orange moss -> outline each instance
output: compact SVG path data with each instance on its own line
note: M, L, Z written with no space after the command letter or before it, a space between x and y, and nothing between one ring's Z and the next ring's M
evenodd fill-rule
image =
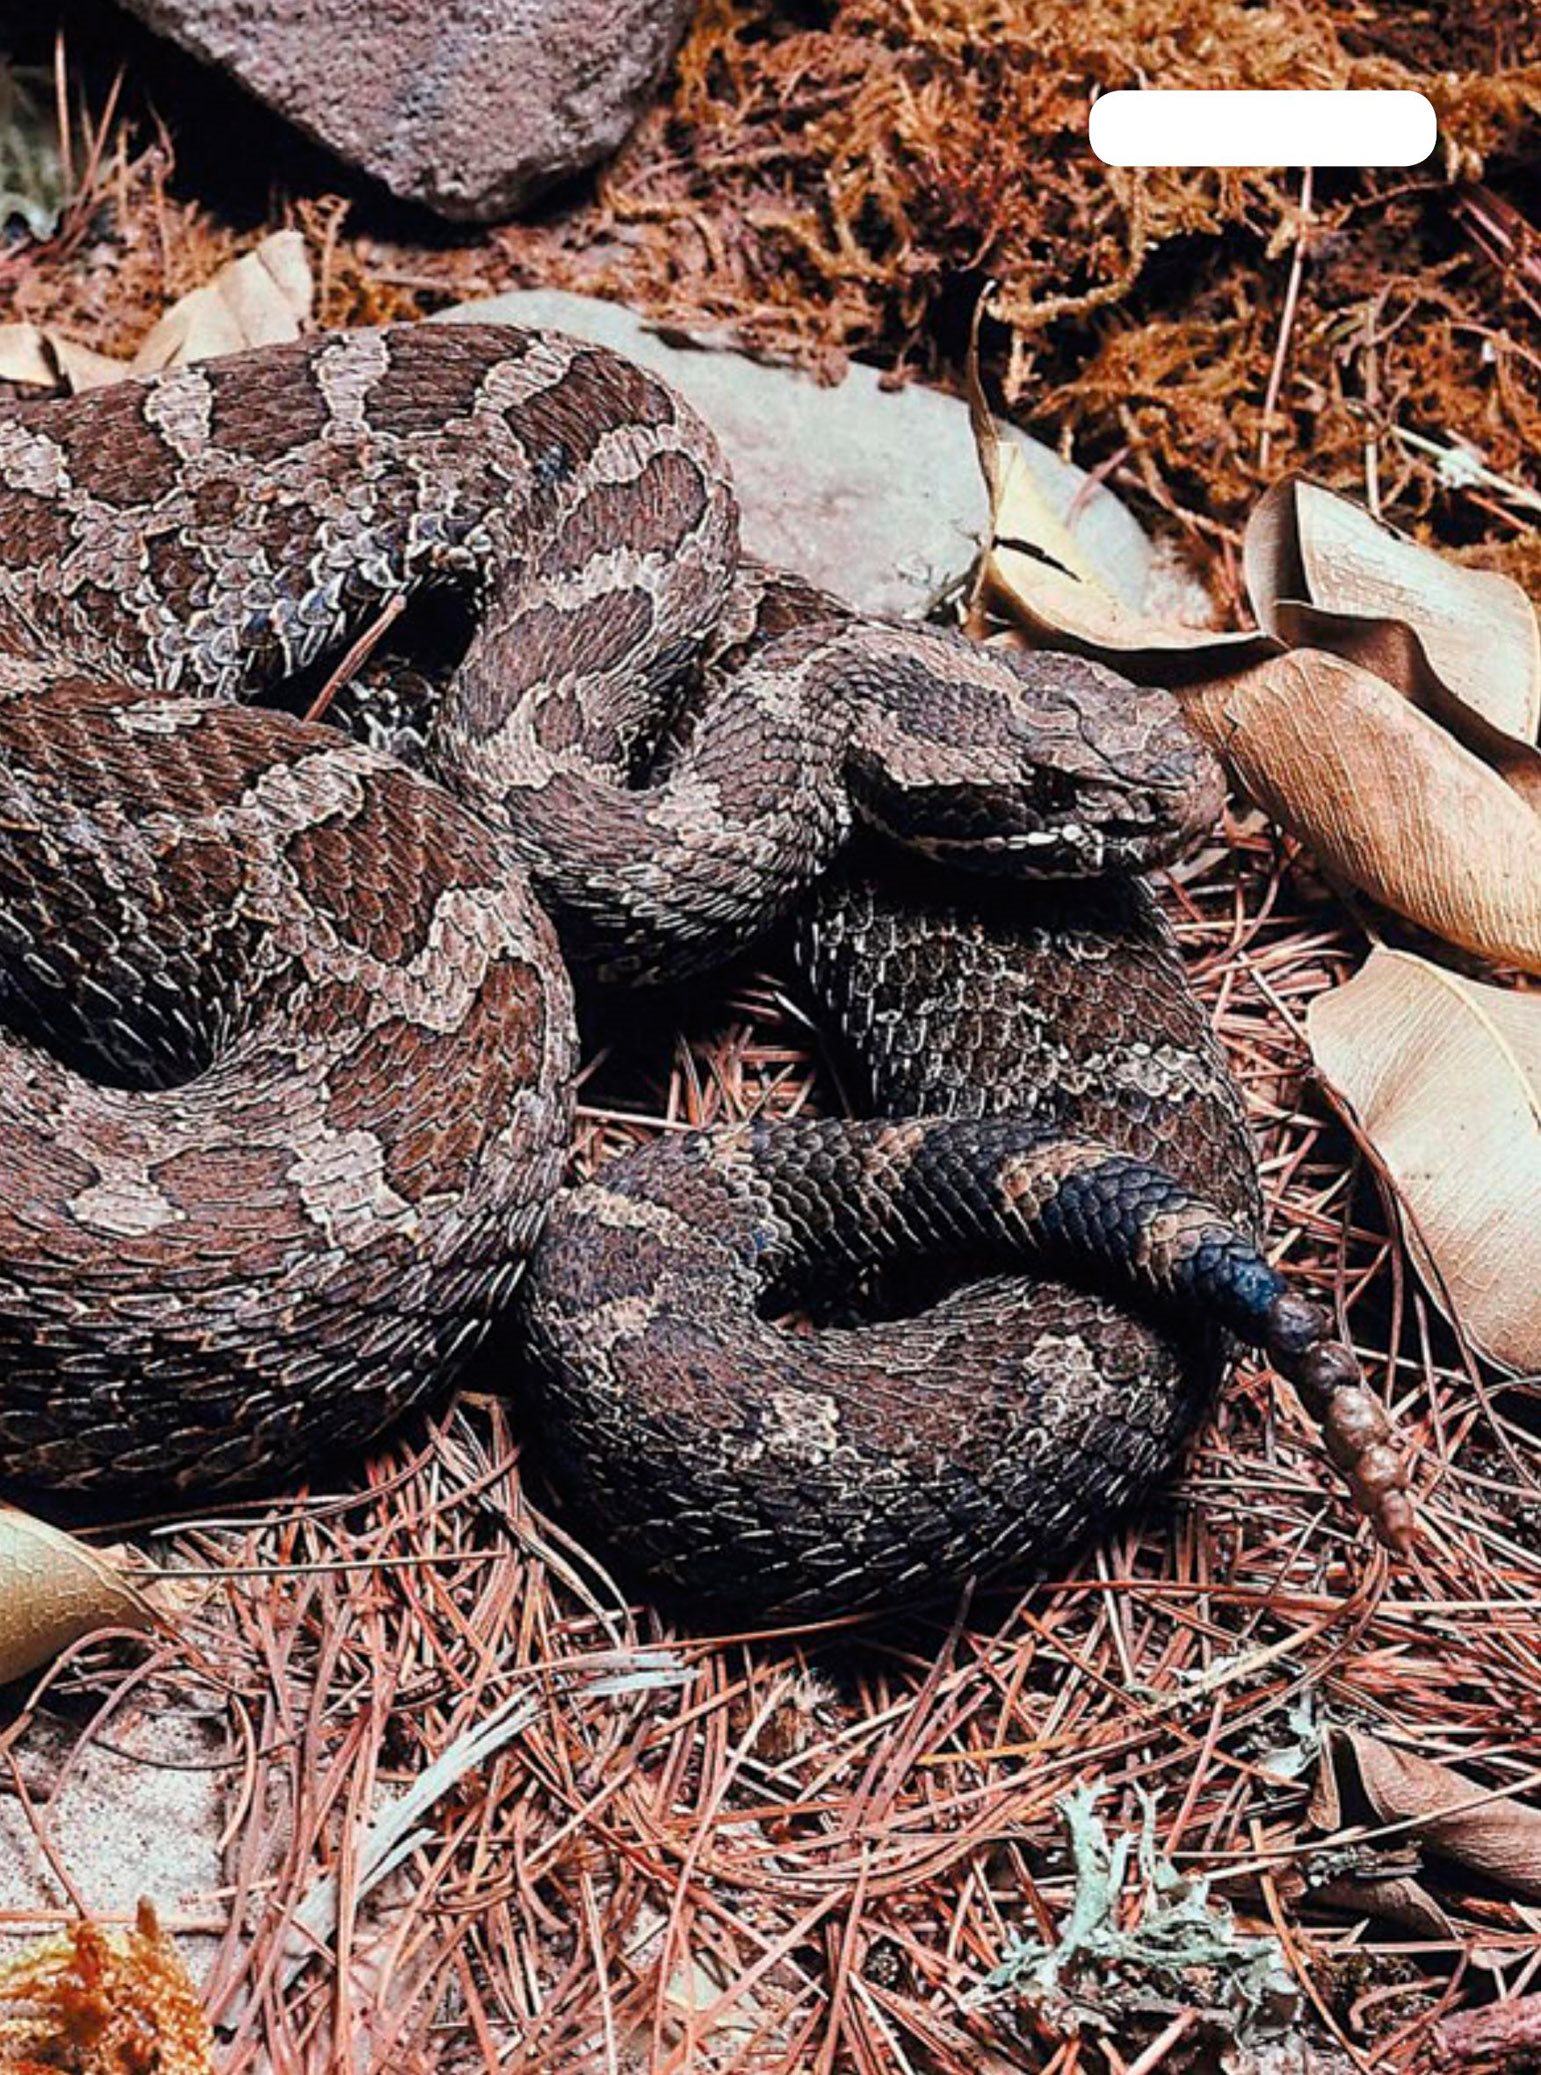
M1231 542L1262 486L1293 466L1362 496L1374 488L1389 517L1440 542L1524 567L1541 444L1541 358L1526 340L1541 304L1514 253L1493 252L1463 209L1474 178L1533 180L1541 102L1541 17L1526 0L1432 0L1414 10L1383 0L926 0L704 0L663 92L617 162L564 206L499 231L438 242L363 236L335 196L278 201L255 232L297 220L317 254L321 322L387 322L456 298L517 285L564 286L616 297L661 317L835 374L853 353L903 373L957 382L972 309L987 280L997 284L983 348L996 393L1013 414L1200 538ZM1091 158L1084 123L1092 91L1156 80L1170 86L1422 86L1442 112L1441 153L1412 173L1321 174L1305 214L1297 173L1109 170ZM129 348L165 302L214 271L239 241L205 201L176 194L165 145L106 165L51 265L46 252L14 279L14 315L51 320L109 352ZM1298 248L1303 264L1297 309L1284 326L1286 279ZM1518 498L1463 471L1467 449Z
M1438 458L1395 444L1397 425L1480 450L1489 469L1531 484L1541 416L1537 360L1505 326L1519 304L1451 220L1452 183L1533 151L1541 98L1541 18L1512 0L1461 11L1289 0L1264 10L1232 0L943 0L920 10L901 0L843 0L814 28L789 28L767 0L708 0L679 59L674 87L608 179L604 198L636 243L597 272L596 285L691 319L727 320L759 342L801 354L833 347L943 374L955 371L965 308L992 278L995 364L1006 404L1090 464L1125 454L1152 498L1234 529L1268 479L1294 465L1364 493L1367 444L1381 439L1382 494L1404 521L1451 509ZM1270 172L1118 171L1095 163L1083 135L1091 92L1156 80L1167 86L1424 86L1442 113L1441 156L1412 175L1326 176L1303 219L1297 177ZM1281 322L1287 258L1304 237L1302 298L1265 447L1263 413ZM1506 540L1519 526L1466 500L1444 537Z
M30 1948L0 1969L0 2066L18 2075L204 2075L212 2075L213 2036L200 2000L171 1941L163 1934L151 1905L141 1902L135 1927L123 1933L85 1919Z

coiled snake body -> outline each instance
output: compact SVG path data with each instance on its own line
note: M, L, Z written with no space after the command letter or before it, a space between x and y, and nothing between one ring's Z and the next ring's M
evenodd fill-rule
M864 624L798 583L740 562L733 500L710 436L667 388L606 352L538 333L423 327L337 335L0 417L0 1440L8 1476L76 1485L209 1485L289 1470L323 1444L360 1441L449 1372L509 1296L557 1185L576 1066L570 996L548 909L570 954L613 979L692 970L723 958L793 907L861 823L938 864L999 874L1125 871L1169 853L1213 815L1218 779L1169 700L1069 658L1011 662L934 633ZM1264 1338L1335 1406L1368 1405L1315 1316L1283 1295L1247 1233L1255 1197L1243 1143L1225 1123L1213 1205L1135 1153L1097 1143L1083 1117L1020 1114L1004 1118L802 1128L674 1144L566 1200L525 1309L555 1455L649 1562L785 1606L868 1599L1054 1545L1168 1462L1201 1394L1175 1346L1222 1323ZM803 1368L818 1348L754 1317L771 1290L939 1250L978 1270L1047 1263L1180 1301L1166 1349L1101 1303L1065 1296L1083 1390L1037 1386L1020 1291L975 1283L935 1317L879 1324L880 1387L861 1402ZM291 715L227 703L301 697L386 606L448 599L463 649L426 724L425 771ZM962 1441L1013 1461L927 1509L947 1439L927 1371L938 1335L985 1349L989 1412ZM859 887L827 896L806 963L829 995L889 927ZM1189 1010L1169 1006L1168 1067L1215 1079ZM1372 1496L1396 1483L1360 1413L1359 1441L1339 1447ZM936 982L974 925L931 920ZM693 1261L726 1245L729 1276L695 1290ZM961 1067L945 1104L922 1073L902 1102L956 1109ZM1107 1503L1066 1502L1104 1463ZM1076 1023L1096 1030L1100 993L1073 992ZM958 997L947 1052L979 1011ZM1230 1116L1219 1080L1195 1113ZM900 981L883 1015L919 1013ZM711 1333L680 1337L681 1301Z

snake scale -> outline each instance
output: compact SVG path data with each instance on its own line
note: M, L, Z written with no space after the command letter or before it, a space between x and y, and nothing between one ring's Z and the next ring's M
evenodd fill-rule
M11 410L0 421L0 1437L7 1478L70 1488L204 1488L290 1472L325 1447L357 1445L450 1374L521 1285L521 1377L553 1475L633 1558L688 1589L786 1611L862 1604L1060 1553L1167 1469L1211 1389L1226 1332L1254 1340L1296 1381L1383 1536L1407 1533L1403 1467L1350 1357L1258 1254L1256 1183L1229 1083L1151 905L1128 875L1179 850L1217 811L1219 775L1170 700L1072 657L1009 658L935 631L876 625L738 554L736 505L711 435L667 386L603 350L534 331L422 326L335 335ZM863 1059L878 1116L671 1137L559 1197L577 1059L566 958L614 983L714 966L794 910L798 964ZM364 632L402 607L401 644L442 648L436 688L408 727L390 721L414 675L362 672L321 724L295 711ZM819 1334L773 1322L790 1303L829 1314ZM1024 878L1097 882L1028 896Z

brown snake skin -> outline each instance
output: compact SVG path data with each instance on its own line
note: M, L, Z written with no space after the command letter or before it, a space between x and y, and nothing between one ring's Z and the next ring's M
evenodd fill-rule
M1316 1308L1293 1296L1256 1251L1261 1199L1239 1100L1159 911L1138 879L1063 887L981 886L883 858L838 871L795 925L794 956L822 1011L841 1031L867 1098L895 1123L785 1122L671 1139L606 1166L594 1182L560 1197L523 1296L550 1469L630 1564L696 1598L709 1592L733 1614L809 1617L1053 1564L1119 1516L1168 1471L1223 1375L1233 1334L1263 1346L1324 1424L1328 1446L1385 1541L1403 1547L1410 1531L1403 1464L1382 1411ZM816 1345L769 1322L792 1303L827 1316Z
M1009 660L935 632L862 623L799 583L740 563L734 501L709 433L665 386L598 347L516 330L418 327L334 335L0 417L0 1441L8 1476L68 1485L210 1485L290 1470L323 1443L360 1441L450 1372L507 1300L556 1190L576 1066L570 996L547 908L569 953L610 979L685 973L724 958L791 910L860 824L938 866L1009 876L1128 872L1171 853L1213 817L1219 779L1170 700L1072 658ZM1020 1077L977 1062L890 1086L907 1106L1005 1108L1004 1120L803 1127L665 1147L565 1200L526 1309L555 1456L656 1570L778 1607L864 1602L1042 1552L1122 1503L1169 1461L1203 1396L1216 1325L1251 1333L1292 1370L1384 1533L1405 1531L1401 1473L1349 1360L1255 1253L1251 1167L1210 1045L1179 983L1163 996L1169 1041L1146 1075L1188 1071L1208 1086L1171 1113L1209 1121L1133 1150L1171 1158L1217 1199L1101 1142L1090 1116L1024 1114ZM1176 1308L1158 1334L1100 1301L1062 1294L1081 1383L1067 1408L1062 1369L1022 1395L1040 1327L1017 1286L976 1282L924 1317L808 1341L757 1318L764 1297L942 1255L975 1272L1048 1265ZM225 701L308 699L320 673L397 600L452 646L417 771L332 729ZM990 1415L965 1435L957 1503L930 1507L947 1426L901 1387L942 1331L971 1376L996 1375ZM874 975L864 1000L933 1019L937 1058L964 1059L979 1003L945 975L975 923L930 916L927 985ZM908 929L852 885L828 895L803 964L826 999L854 998L865 952ZM874 1391L860 1408L816 1366L842 1336ZM677 1333L694 1254L729 1275L687 1302L706 1339ZM1093 984L1066 997L1077 1027L1096 1030L1100 995ZM1093 1094L1119 1075L1114 1043L1081 1070ZM1224 1148L1207 1174L1181 1156L1206 1130ZM1010 1475L980 1480L978 1447L1014 1456ZM1026 984L1014 1011L1041 1031L1045 1010ZM338 700L372 727L369 683ZM912 1424L937 1442L924 1464L907 1443ZM597 1342L626 1362L587 1372ZM1101 1500L1066 1504L1096 1474Z

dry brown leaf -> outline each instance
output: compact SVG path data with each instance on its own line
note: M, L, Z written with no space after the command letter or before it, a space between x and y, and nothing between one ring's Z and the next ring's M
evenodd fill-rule
M131 371L127 364L73 341L55 330L30 324L0 326L0 379L37 386L54 392L61 387L74 395L121 380Z
M1072 581L1101 589L1100 581L1073 534L1045 499L1015 442L1003 437L984 395L978 374L977 334L968 358L966 377L970 421L977 457L989 498L990 538L985 567L1027 559L1011 542L1026 542L1052 560Z
M1488 957L1541 973L1541 819L1498 774L1382 679L1348 662L1316 650L1276 656L1246 672L1179 691L1192 725L1228 760L1259 804L1276 820L1303 838L1328 870L1446 940Z
M49 352L45 332L35 324L23 322L0 323L0 380L21 384L53 388L58 380L57 368Z
M1381 527L1359 506L1307 482L1291 478L1267 492L1249 521L1244 554L1248 587L1258 622L1291 648L1326 649L1373 672L1432 715L1541 810L1541 752L1535 744L1541 713L1541 628L1524 590L1502 575L1462 567Z
M1262 499L1247 529L1246 573L1260 629L1230 636L1156 623L1132 612L1067 556L1036 496L1018 491L976 386L971 398L976 444L991 498L992 539L980 565L980 596L1040 645L1087 654L1136 678L1161 679L1179 691L1190 719L1270 815L1301 837L1331 872L1453 944L1541 972L1541 754L1534 737L1541 706L1541 631L1527 597L1508 579L1461 568L1392 535L1351 503L1294 478Z
M214 357L253 346L286 342L298 338L313 302L313 283L303 236L295 230L272 233L258 245L171 306L143 340L130 364L95 351L50 328L24 323L0 325L0 379L75 394L108 385L132 373L145 373Z
M313 303L313 283L302 234L293 230L271 233L249 252L221 269L209 282L187 294L169 309L141 344L132 362L133 372L147 372L207 359L252 346L281 343L297 338Z
M1366 1733L1333 1727L1324 1740L1321 1766L1310 1806L1312 1823L1331 1833L1348 1824L1415 1825L1410 1834L1421 1844L1525 1900L1541 1900L1541 1808L1502 1796L1454 1768L1393 1747Z
M1216 656L1215 668L1235 669L1257 656L1275 652L1278 642L1264 633L1227 633L1149 618L1126 605L1106 587L1069 528L1048 503L1021 451L1000 433L979 384L976 354L970 353L966 376L972 433L989 498L989 537L978 568L979 597L1043 645L1090 654L1136 677L1190 675L1195 665L1182 658Z
M50 330L47 335L48 347L58 367L60 377L69 393L77 394L103 387L124 378L131 371L126 364Z
M98 1551L16 1508L0 1505L0 1683L25 1675L80 1637L103 1628L149 1629L155 1622L155 1610L139 1586Z
M1017 544L1034 541L1020 499L1004 514L982 564L981 593L987 602L1026 631L1036 644L1088 655L1136 679L1174 681L1211 668L1234 669L1277 648L1273 639L1256 633L1223 633L1148 619L1119 600L1095 579L1085 579Z
M1461 1935L1454 1920L1422 1883L1410 1873L1385 1873L1372 1863L1364 1869L1339 1876L1310 1890L1313 1901L1358 1916L1371 1916L1401 1926L1423 1940L1452 1940Z
M130 371L126 364L72 341L55 330L28 323L0 325L0 380L55 390L62 386L73 394L121 379Z
M1297 630L1331 622L1345 630L1330 646L1414 694L1416 686L1402 680L1407 652L1384 632L1388 623L1413 636L1429 668L1452 699L1510 737L1534 746L1541 723L1541 631L1529 599L1519 585L1496 573L1463 567L1418 544L1402 540L1356 504L1307 481L1291 477L1266 493L1248 523L1244 553L1248 590L1258 622L1295 646L1303 638ZM1279 607L1291 602L1311 610L1292 627L1278 624ZM1304 641L1320 646L1316 633L1306 633Z
M1307 1030L1317 1067L1383 1159L1406 1209L1409 1250L1437 1303L1454 1314L1473 1345L1499 1365L1523 1373L1541 1372L1541 996L1523 994L1470 981L1406 953L1378 948L1353 981L1312 1001Z

